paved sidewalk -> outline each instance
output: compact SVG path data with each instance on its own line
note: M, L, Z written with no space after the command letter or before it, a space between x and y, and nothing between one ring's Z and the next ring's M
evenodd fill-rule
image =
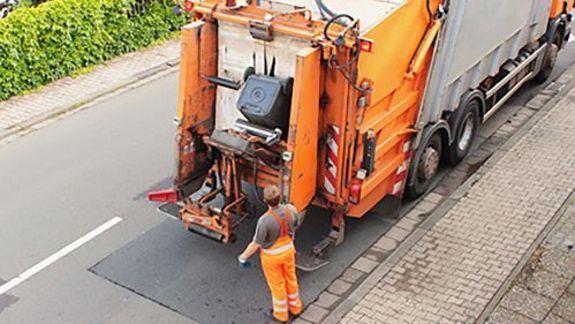
M74 78L68 77L54 82L34 92L0 102L0 139L4 138L27 128L34 124L78 107L97 98L115 91L167 69L179 63L180 47L178 41L170 40L160 45L141 51L128 54L96 67L90 72Z
M371 276L382 275L361 299L352 296L355 307L343 317L342 323L432 323L473 322L484 315L484 311L493 298L498 298L500 288L513 273L516 268L532 250L540 237L575 187L575 89L571 91L567 96L551 108L541 111L545 115L528 128L521 137L514 137L506 148L487 162L487 172L479 172L478 178L469 189L461 189L453 205L435 224L427 223L419 231L420 236L410 250L387 269L383 263ZM330 316L324 322L331 322L338 318Z
M523 323L527 324L544 323L553 323L562 324L575 323L575 197L568 202L567 208L552 231L532 256L531 261L526 266L515 281L513 286L505 295L486 323L493 324L508 324Z

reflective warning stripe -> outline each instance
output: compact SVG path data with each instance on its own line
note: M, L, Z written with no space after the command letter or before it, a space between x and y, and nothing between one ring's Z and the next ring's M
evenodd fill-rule
M276 255L287 251L294 248L293 242L289 242L291 243L284 245L277 248L271 249L262 249L262 252L268 254L272 255Z
M336 195L336 186L338 168L337 168L339 149L340 130L339 127L331 125L328 129L327 138L326 169L323 186L326 192L331 195Z
M392 195L401 196L405 187L405 181L410 164L411 160L411 141L406 141L403 145L404 162L400 165L396 173L392 194Z
M290 294L288 294L288 299L293 300L299 298L299 294L297 291L296 293Z
M286 299L282 300L279 300L273 299L273 303L276 305L283 306L281 305L285 305L287 304L287 300Z
M293 306L297 306L300 305L300 301L289 301L289 305Z
M274 308L273 306L274 312L287 312L288 310L288 308L286 307L278 307L274 306Z

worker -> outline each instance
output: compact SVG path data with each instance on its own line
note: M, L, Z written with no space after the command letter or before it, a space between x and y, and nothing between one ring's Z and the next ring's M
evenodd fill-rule
M276 322L285 323L289 320L289 312L296 318L302 312L302 304L299 294L299 287L296 275L295 258L296 251L293 242L294 232L302 223L304 214L298 214L294 206L290 204L280 204L281 198L279 188L273 184L264 188L264 200L269 209L259 218L253 240L238 258L241 267L246 268L250 266L248 260L256 251L261 250L260 257L263 271L272 296L273 309L270 314Z

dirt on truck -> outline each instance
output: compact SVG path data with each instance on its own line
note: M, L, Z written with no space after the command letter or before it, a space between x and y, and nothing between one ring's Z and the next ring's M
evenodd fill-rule
M175 139L176 167L172 189L148 194L150 200L166 202L159 209L182 220L187 229L223 243L233 242L236 228L247 218L254 216L248 199L247 186L262 188L272 183L281 188L283 199L302 211L313 205L332 211L332 222L329 237L320 238L312 251L298 254L298 268L311 271L328 263L323 259L324 253L344 240L345 217L360 218L386 196L400 201L404 196L417 197L428 191L441 163L456 164L468 154L479 126L489 118L527 81L543 82L549 77L558 54L571 33L573 0L472 0L460 1L438 0L260 0L256 1L224 0L187 0L183 4L186 13L193 17L193 22L181 30L182 50Z

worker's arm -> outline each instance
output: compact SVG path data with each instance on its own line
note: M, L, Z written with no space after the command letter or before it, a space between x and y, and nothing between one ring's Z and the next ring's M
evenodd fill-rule
M266 237L267 231L263 222L263 217L258 220L254 237L252 241L246 248L242 254L237 258L242 262L246 261L261 248Z
M240 261L246 261L261 248L261 245L257 243L253 242L251 242L246 248L243 253L239 256Z
M295 229L298 229L303 223L305 218L306 212L306 210L301 211L303 212L298 213L296 208L292 204L288 205L292 214L293 215L295 215L295 217L292 215Z

